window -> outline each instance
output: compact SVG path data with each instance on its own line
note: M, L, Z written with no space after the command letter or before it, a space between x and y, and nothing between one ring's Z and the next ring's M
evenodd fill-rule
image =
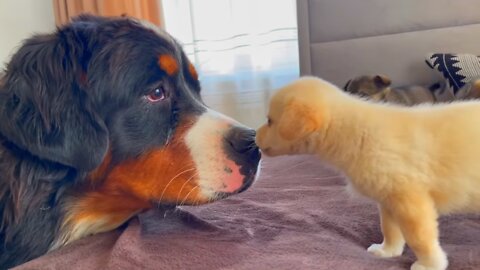
M263 121L265 106L271 91L291 81L299 76L299 68L296 11L296 0L163 0L166 30L182 43L187 54L198 70L202 86L205 101L214 108L238 119L249 113Z

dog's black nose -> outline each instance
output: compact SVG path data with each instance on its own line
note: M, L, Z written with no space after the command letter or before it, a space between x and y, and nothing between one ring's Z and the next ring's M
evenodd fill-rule
M255 142L255 137L256 133L255 130L241 127L233 127L228 132L224 138L226 152L229 158L235 162L236 164L240 166L240 171L245 177L244 181L241 187L236 193L242 192L249 188L253 184L258 168L259 163L261 158L261 154L259 149Z
M225 141L227 144L227 148L230 155L232 155L232 158L237 161L241 161L251 163L257 163L260 159L260 152L258 147L255 143L255 137L256 133L255 130L239 127L234 127L229 131L225 137Z
M225 138L227 141L236 152L240 153L244 153L250 150L256 146L254 142L255 134L255 130L248 129L236 127L230 130Z

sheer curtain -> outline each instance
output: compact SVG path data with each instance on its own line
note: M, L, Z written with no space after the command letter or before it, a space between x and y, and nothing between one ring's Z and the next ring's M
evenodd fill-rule
M296 14L296 7L295 0L163 0L165 29L183 44L187 54L198 70L204 93L204 99L208 105L239 120L248 125L256 127L264 120L267 102L273 90L298 77L299 68Z

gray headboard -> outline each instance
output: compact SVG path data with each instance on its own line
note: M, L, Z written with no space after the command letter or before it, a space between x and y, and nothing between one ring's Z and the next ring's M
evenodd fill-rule
M301 75L315 75L326 79L342 87L348 79L357 75L381 73L391 77L394 85L427 84L439 79L441 77L426 65L424 60L427 53L433 52L470 53L480 55L480 0L297 0L297 6Z

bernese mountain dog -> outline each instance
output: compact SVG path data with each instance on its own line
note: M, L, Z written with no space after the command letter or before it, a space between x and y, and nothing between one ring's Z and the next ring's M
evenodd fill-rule
M0 80L0 269L10 268L59 248L85 236L117 228L138 213L159 205L196 205L208 203L246 190L256 179L261 155L254 141L255 132L231 119L208 108L202 100L197 72L176 40L166 33L144 22L126 17L107 18L90 15L82 15L50 34L36 35L26 40L12 57Z

